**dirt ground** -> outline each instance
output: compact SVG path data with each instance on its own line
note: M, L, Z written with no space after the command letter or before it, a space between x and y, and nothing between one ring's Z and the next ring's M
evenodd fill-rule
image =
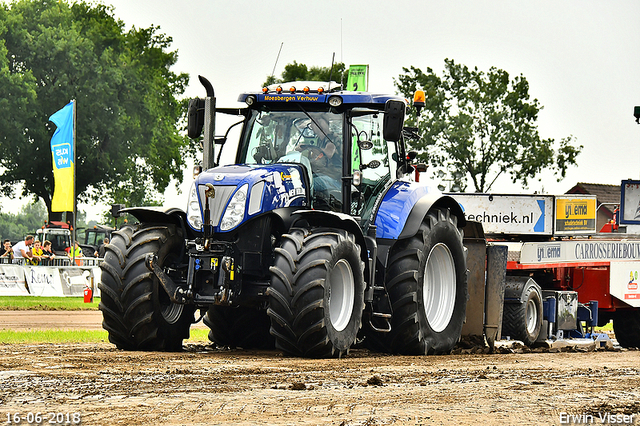
M640 424L640 351L613 351L541 353L467 354L422 357L392 356L355 349L344 359L315 360L286 357L275 351L263 352L236 350L219 350L196 344L187 345L182 353L125 352L108 343L76 344L0 345L0 421L12 425L19 415L22 424L36 424L41 412L41 424L130 425L162 424L175 425L256 424L277 425L458 425L619 424L623 423ZM0 315L0 328L7 328L6 316ZM84 326L92 321L84 317ZM66 313L69 319L77 314Z
M54 311L41 311L19 310L15 311L5 310L0 310L0 329L22 331L38 329L65 329L74 330L78 329L89 330L102 330L102 312L97 310L69 311L60 310ZM193 325L192 328L208 328L201 322Z

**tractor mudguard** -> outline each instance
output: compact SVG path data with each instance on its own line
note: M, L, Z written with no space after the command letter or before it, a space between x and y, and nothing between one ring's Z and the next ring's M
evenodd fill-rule
M428 212L434 207L444 207L449 209L453 215L457 217L459 228L463 228L466 222L462 208L452 197L446 196L427 185L406 181L396 181L390 187L384 196L376 213L375 222L377 229L377 238L381 239L394 240L409 238L415 235Z
M318 226L332 228L337 228L346 230L354 235L358 244L362 247L366 247L365 239L362 230L357 222L353 217L343 213L318 210L299 210L292 214L292 218L293 222L292 227L299 226L300 221L306 221L311 226ZM367 256L365 252L363 256Z
M134 207L121 209L120 212L130 214L136 218L141 223L150 223L168 225L174 225L181 229L185 238L191 239L196 238L196 235L187 224L186 214L182 209L174 207L150 206L145 207Z
M186 213L181 209L173 207L150 206L148 207L134 207L121 209L119 213L127 213L132 215L142 223L157 223L174 224L181 227L184 227L186 223Z

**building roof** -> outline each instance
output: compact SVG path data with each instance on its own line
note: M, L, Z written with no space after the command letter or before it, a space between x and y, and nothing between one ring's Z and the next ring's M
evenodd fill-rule
M566 192L566 194L575 194L596 195L598 204L607 204L614 203L619 205L621 197L621 189L620 185L598 184L580 182ZM602 207L608 209L611 213L615 207L606 205Z

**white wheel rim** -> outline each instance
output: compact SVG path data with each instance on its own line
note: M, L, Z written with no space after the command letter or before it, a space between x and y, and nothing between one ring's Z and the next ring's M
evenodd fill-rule
M447 246L442 243L438 243L431 249L425 266L423 288L423 301L425 313L429 325L434 332L441 332L448 326L452 317L455 306L456 290L456 281L455 266L452 254Z
M538 319L537 307L536 304L533 300L528 300L525 313L526 317L526 323L527 331L530 335L534 333L537 325Z
M355 283L352 270L350 264L345 260L341 259L336 264L329 274L329 284L328 288L329 294L328 300L330 321L333 327L337 331L341 331L345 329L349 323L352 315L355 298Z

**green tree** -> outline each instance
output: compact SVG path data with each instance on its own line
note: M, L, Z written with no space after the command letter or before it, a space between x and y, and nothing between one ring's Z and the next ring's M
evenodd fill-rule
M47 211L44 202L40 201L23 206L21 210L15 214L6 212L0 213L0 240L9 239L15 242L22 239L29 234L34 235L36 230L42 226L47 217Z
M304 64L299 64L295 61L286 65L280 79L270 75L263 84L263 87L278 83L298 81L327 81L331 80L341 83L346 84L348 76L348 70L345 69L345 63L334 63L333 68L329 67L308 67Z
M70 4L65 0L19 0L8 5L0 3L0 192L11 197L17 187L23 187L22 196L33 195L42 199L50 212L53 188L52 158L49 143L55 127L48 118L74 98L77 103L76 191L80 201L118 202L133 205L155 200L158 192L163 192L172 178L181 180L188 139L180 133L186 108L176 97L184 92L189 75L173 73L170 68L177 61L177 52L168 51L172 38L158 32L159 27L125 30L125 24L113 16L113 8L102 4L91 5L82 1ZM138 182L144 182L145 193L118 191L118 187L139 187Z
M453 184L464 190L468 178L473 182L474 190L478 192L489 192L500 175L508 174L514 183L519 182L526 187L529 181L544 169L549 169L560 175L559 180L565 176L568 167L576 164L576 158L583 146L572 146L573 136L565 137L557 144L554 139L540 139L536 121L542 107L537 99L530 99L529 85L525 77L521 75L511 79L506 71L493 67L486 73L475 68L471 69L446 58L444 74L441 78L429 67L426 73L415 67L403 68L403 73L394 82L400 93L411 99L416 89L424 90L426 96L425 107L418 122L420 140L410 142L411 147L417 151L421 160L430 163L434 174L449 174ZM416 118L414 109L410 114L415 126Z

